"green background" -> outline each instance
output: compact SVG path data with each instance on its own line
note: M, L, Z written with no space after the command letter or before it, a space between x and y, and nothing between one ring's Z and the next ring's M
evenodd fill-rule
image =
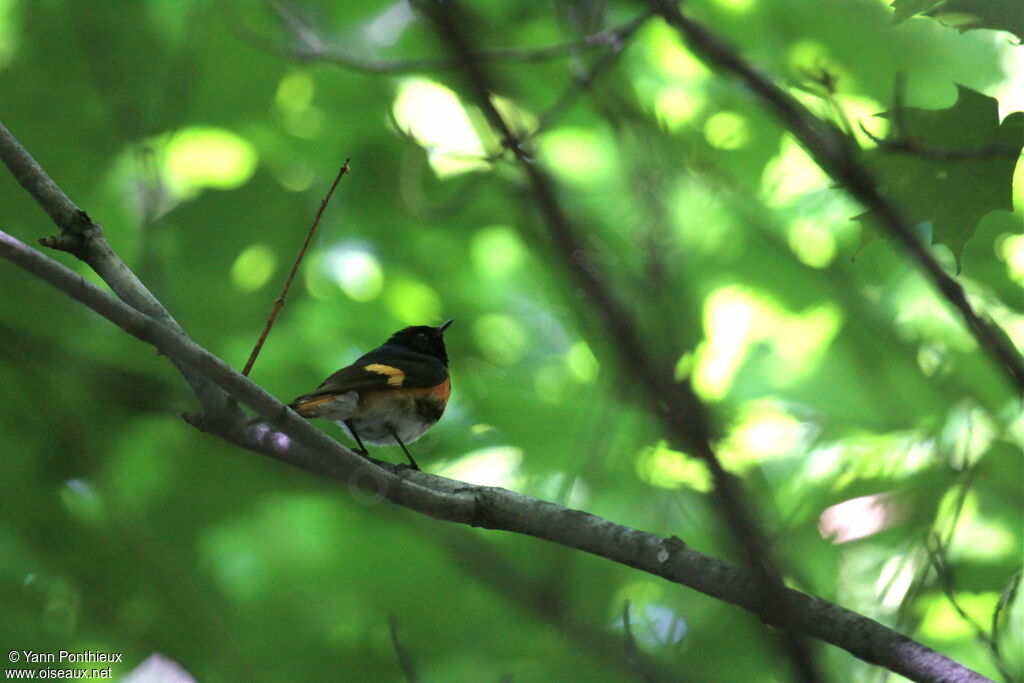
M428 25L400 4L173 0L0 0L0 118L71 197L103 225L108 239L198 343L241 368L329 183L346 157L352 159L251 378L288 401L404 326L456 319L447 336L454 382L448 413L412 450L425 469L566 504L732 559L730 538L708 502L708 476L699 462L668 448L639 388L613 354L597 313L561 264L517 168L504 157L456 72L417 69L365 75L323 61L288 59L297 26L333 48L379 62L445 54ZM642 338L667 371L690 375L715 418L722 461L744 481L793 586L877 619L992 677L1022 672L1020 597L998 613L1002 674L974 625L986 631L1021 566L1022 424L1018 397L950 310L899 250L854 219L861 212L805 155L769 112L735 84L706 70L660 20L650 20L587 89L572 85L607 53L599 48L537 63L490 63L504 111L531 140L585 242L579 258L631 310ZM0 650L93 649L124 653L117 677L158 651L201 680L402 680L387 626L391 614L423 680L631 680L628 664L589 635L622 642L622 610L628 599L638 647L684 679L708 681L789 680L788 664L757 618L677 585L536 539L455 527L352 496L348 490L201 434L174 416L196 405L170 364L105 321L15 268L0 264ZM973 304L1023 342L1021 202L1010 202L1014 157L939 164L875 149L858 124L884 137L898 74L906 76L905 105L947 114L907 116L931 147L970 148L996 141L1020 149L1021 54L1007 31L957 29L971 16L894 17L880 1L763 3L706 0L685 5L826 119L849 121L871 164L917 220L937 259L964 284ZM480 47L544 46L628 21L639 4L559 3L474 4ZM0 228L29 243L56 230L12 178L0 173ZM844 652L818 644L822 665L837 680L882 680L882 674ZM825 70L838 80L831 95L812 81ZM974 106L958 107L958 85L971 90ZM398 449L377 448L373 455L399 462ZM939 537L942 576L929 564Z

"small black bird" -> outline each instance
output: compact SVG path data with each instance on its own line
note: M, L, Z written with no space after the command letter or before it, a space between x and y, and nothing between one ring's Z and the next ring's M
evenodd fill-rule
M300 396L288 405L301 416L336 421L357 444L359 454L368 455L364 442L375 445L400 445L413 469L420 469L406 446L419 438L442 417L450 394L449 360L442 335L453 321L449 320L437 327L423 326L407 327L395 333L381 346L365 354L352 364L331 375L314 392Z

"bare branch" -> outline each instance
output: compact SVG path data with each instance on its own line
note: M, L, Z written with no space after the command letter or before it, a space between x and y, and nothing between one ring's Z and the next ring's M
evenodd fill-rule
M124 263L105 239L101 226L93 221L86 212L76 206L2 123L0 123L0 157L17 180L62 231L60 235L40 240L43 245L68 252L88 264L124 302L137 310L162 322L183 334L183 330L159 301ZM225 395L200 376L187 368L178 366L208 413L229 410Z
M888 152L909 154L939 161L966 161L999 157L1016 158L1020 156L1020 150L998 145L988 145L971 148L935 148L924 145L905 133L895 138L882 138L875 135L866 128L862 121L859 125L861 131L882 150Z
M1024 391L1024 361L1002 329L988 318L980 316L969 303L963 288L935 259L926 245L917 236L910 221L899 207L880 192L876 178L855 158L849 140L835 128L819 119L770 78L740 56L738 52L702 24L682 13L673 0L650 0L650 6L658 11L696 54L713 68L736 78L771 108L819 166L856 199L871 210L882 228L903 246L948 303L957 310L977 342L998 364L1011 384Z
M434 0L421 0L415 5L435 23L442 38L462 61L472 95L505 146L511 150L527 178L533 199L543 218L558 254L581 290L593 304L617 353L623 375L643 391L652 411L660 420L674 443L701 459L708 466L715 484L712 495L718 512L731 531L735 545L753 571L762 600L762 610L784 625L788 606L782 580L756 516L738 481L722 467L711 444L713 431L705 409L688 382L675 382L672 363L655 359L642 341L635 319L600 278L590 269L578 230L564 211L556 196L555 184L527 150L492 100L494 89L482 64L474 60L474 50L466 29L467 23L454 0L439 3ZM819 681L811 654L800 636L790 630L783 630L783 639L802 681Z
M912 680L924 682L981 682L987 679L960 664L872 620L828 602L791 589L785 589L790 608L783 624L778 613L764 610L763 596L753 575L739 567L695 551L676 538L666 539L591 515L495 487L472 486L443 477L361 458L317 429L231 367L177 331L119 301L69 269L0 230L0 256L61 290L134 336L153 345L206 378L273 424L220 417L186 416L192 424L240 446L345 483L354 494L388 500L437 519L524 534L603 557L693 589L755 613L767 621L834 644L867 661L883 666Z
M392 645L396 655L399 664L407 683L419 683L421 679L417 672L411 655L407 649L401 643L398 632L398 620L394 614L389 617L389 628Z
M284 43L262 35L247 25L222 0L218 4L226 21L236 37L256 48L295 61L316 61L328 63L352 71L371 74L395 74L449 70L459 68L461 63L458 59L447 56L384 60L366 58L327 44L316 28L280 6L274 7L281 23L290 35L290 42ZM646 11L628 22L576 39L539 47L506 47L481 50L474 54L474 58L482 62L519 64L544 62L606 47L615 48L655 12Z
M341 178L349 172L349 160L346 159L320 205L305 239L287 277L282 290L274 304L263 329L242 371L243 375L248 376L265 341L285 302L285 298L326 208Z

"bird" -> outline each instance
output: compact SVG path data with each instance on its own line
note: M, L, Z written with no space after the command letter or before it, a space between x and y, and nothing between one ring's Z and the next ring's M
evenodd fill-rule
M383 344L328 377L315 391L300 396L287 405L303 418L317 418L335 421L359 447L353 451L365 457L370 455L364 444L400 446L408 459L411 469L420 469L407 447L418 439L442 417L451 393L448 357L443 335L453 321L449 319L437 327L425 326L411 326L397 331Z

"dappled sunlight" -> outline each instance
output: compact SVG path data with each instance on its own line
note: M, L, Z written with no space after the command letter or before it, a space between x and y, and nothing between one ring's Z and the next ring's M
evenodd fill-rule
M18 47L20 35L18 18L14 13L20 9L17 5L17 0L0 0L0 69L4 68L15 53Z
M257 167L258 157L255 147L242 137L226 129L204 126L185 127L172 136L163 151L163 176L171 192L180 199L188 199L207 189L228 190L238 188L248 182Z
M947 642L963 638L969 638L976 635L974 624L990 624L1001 594L993 591L979 592L957 591L956 596L957 605L965 614L961 614L945 594L939 593L922 596L920 605L921 617L920 629L922 636L936 641Z
M787 232L788 244L793 252L801 262L814 268L824 268L831 264L837 253L837 242L827 222L819 219L805 218L799 218L788 225Z
M742 416L730 430L727 437L719 446L719 456L724 466L735 472L775 457L803 454L817 430L813 425L800 421L782 409L780 405L771 401L758 401L745 407Z
M637 475L643 481L658 488L675 489L684 488L704 493L710 491L712 487L711 475L703 463L678 451L670 449L664 441L644 450L636 460L635 467Z
M638 34L637 43L651 65L655 67L661 75L667 78L688 81L701 81L710 77L711 72L699 59L682 44L677 33L662 21L649 22Z
M1006 235L997 241L997 252L999 256L1006 264L1008 276L1019 283L1024 284L1024 235ZM1024 163L1018 165L1024 167Z
M705 139L710 146L723 150L735 150L744 147L750 139L751 134L749 122L743 115L728 111L720 111L711 115L705 122L703 131Z
M275 105L281 110L287 112L300 112L311 105L315 92L315 83L311 75L305 71L297 70L289 73L281 79L275 97Z
M829 188L833 183L824 172L807 154L790 134L783 137L778 155L767 164L762 177L761 192L764 201L770 206L777 208L787 207L803 196Z
M583 128L560 128L541 135L539 147L539 157L558 175L566 181L584 184L600 183L609 181L615 173L617 152L613 140L602 132Z
M331 279L349 298L361 302L371 301L379 296L384 283L383 270L379 261L371 252L357 245L333 247L327 254L324 261L324 268Z
M896 316L896 321L901 330L913 339L939 339L961 351L968 351L976 349L977 345L974 339L945 301L936 296L931 283L918 273L908 271L891 283L888 305L892 308Z
M920 563L924 561L922 552L911 554L898 554L891 557L886 561L879 573L875 586L875 590L882 600L882 607L888 611L894 611L901 605L912 587L920 567Z
M975 490L963 491L957 486L947 491L943 497L936 516L937 520L949 520L958 515L955 536L951 539L955 545L957 557L978 561L995 561L1019 548L1014 531L1004 519L997 519L985 516L983 503Z
M441 318L444 307L438 293L432 288L421 282L406 278L389 278L385 291L384 297L388 310L394 318L406 325L418 325Z
M253 244L240 253L231 267L231 280L236 287L244 291L250 292L258 290L268 283L276 268L276 255L269 247L263 244Z
M566 359L569 369L573 375L578 381L585 382L592 382L597 376L600 366L599 362L586 342L579 341L572 344L567 352Z
M429 468L434 474L481 486L493 486L514 489L522 483L520 471L523 455L521 449L511 446L494 446L473 451L439 468Z
M529 340L526 329L519 319L510 315L498 313L489 313L476 318L472 324L473 336L479 348L490 361L502 365L511 365L522 359L529 349Z
M764 294L738 286L728 286L714 291L705 301L704 316L705 340L698 350L694 376L695 389L707 399L721 399L729 392L733 379L754 343L769 342L777 359L773 367L773 378L782 385L795 381L814 370L818 360L838 331L841 323L839 309L831 303L813 307L802 313L790 314Z
M470 253L475 270L482 277L494 280L499 280L509 276L522 266L527 256L526 248L516 232L510 227L502 225L493 225L477 229L470 244Z
M476 170L489 168L484 147L468 115L457 95L450 89L434 81L424 78L409 78L401 82L393 107L394 117L400 128L410 134L426 151L432 168L438 177L449 177Z
M694 119L704 103L704 98L691 86L675 84L670 84L658 88L654 96L653 107L659 121L670 131L675 131Z

